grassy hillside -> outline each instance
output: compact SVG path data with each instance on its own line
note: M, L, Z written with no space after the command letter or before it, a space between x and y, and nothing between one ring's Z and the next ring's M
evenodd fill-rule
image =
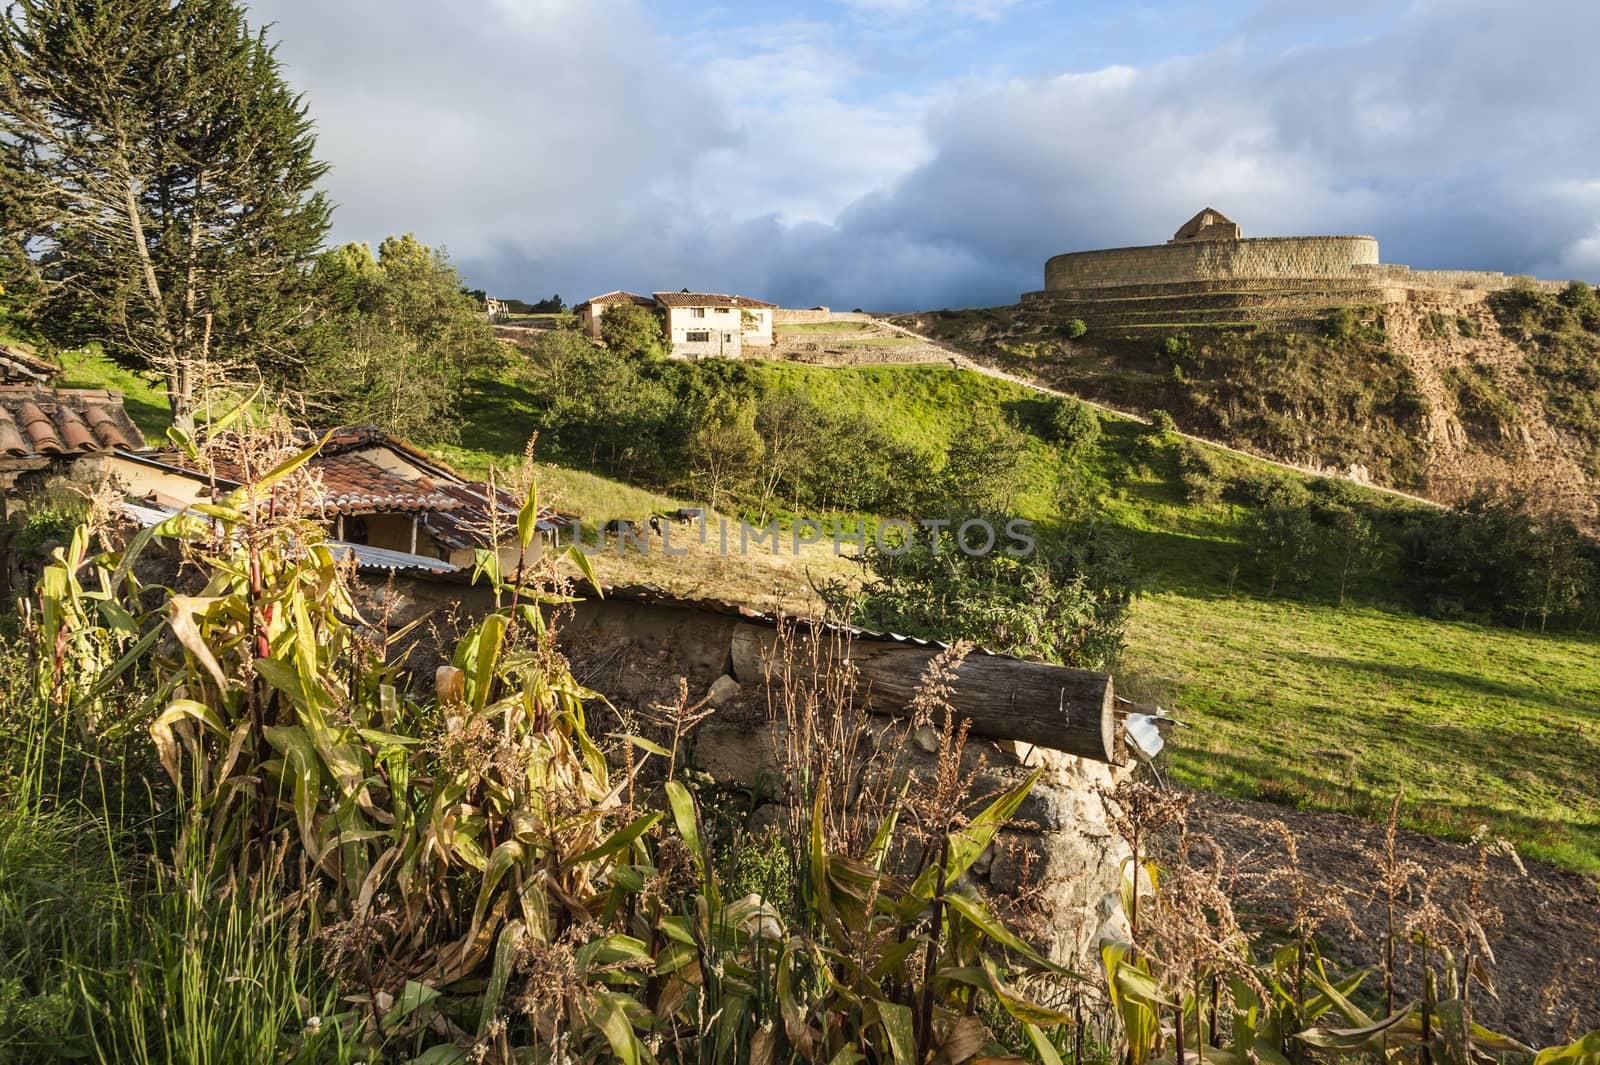
M1174 778L1219 793L1383 820L1397 788L1405 787L1404 825L1450 838L1467 839L1480 825L1514 842L1523 854L1583 872L1600 873L1600 798L1592 788L1593 768L1600 760L1596 707L1600 705L1600 642L1593 638L1546 636L1417 618L1378 609L1163 590L1143 598L1135 606L1120 688L1127 694L1155 700L1194 727L1179 732L1167 760Z

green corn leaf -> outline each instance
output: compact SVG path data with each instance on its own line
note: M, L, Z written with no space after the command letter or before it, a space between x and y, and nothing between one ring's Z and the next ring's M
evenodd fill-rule
M663 815L659 812L653 812L637 819L615 832L598 846L571 859L569 864L577 865L612 856L626 848L661 820Z
M613 1053L623 1065L639 1065L641 1046L629 1022L620 996L607 992L596 992L589 1019L603 1034Z
M989 939L1025 957L1039 965L1066 975L1066 970L1045 958L1004 926L987 908L981 901L958 893L945 895L943 900L964 919L975 926Z
M214 710L193 700L181 699L174 701L147 727L156 747L159 759L176 787L182 790L183 784L178 758L177 740L172 726L182 720L194 720L217 733L226 734L227 730L221 719Z
M230 685L210 648L202 636L195 621L195 614L202 612L213 603L219 601L214 597L195 597L174 595L169 602L168 625L181 644L217 685L219 692L227 693Z
M897 1065L915 1065L916 1053L916 1040L913 1015L909 1006L889 1002L878 1002L873 1004L888 1042L893 1062Z
M328 430L317 443L285 461L258 479L250 486L236 490L228 496L224 502L226 506L238 507L248 498L247 493L252 490L257 494L266 491L293 473L318 453L332 436L334 430Z
M630 734L617 734L616 738L620 739L646 752L663 757L671 757L670 752L661 746L643 738Z
M93 701L103 695L123 673L142 660L159 639L163 630L158 624L147 632L112 665L100 675L95 684L87 694L86 701Z
M1379 1037L1405 1020L1417 1007L1413 1003L1378 1021L1354 1027L1340 1028L1317 1026L1296 1034L1296 1038L1309 1045L1323 1049L1338 1049L1349 1050L1380 1047Z
M1024 1023L1023 1028L1030 1042L1042 1065L1063 1065L1062 1060L1054 1047L1049 1041L1042 1029L1036 1024Z
M1547 1048L1539 1051L1533 1061L1533 1065L1600 1065L1600 1028L1586 1034L1576 1041L1565 1046Z
M476 635L476 650L475 669L468 675L471 679L470 704L479 711L484 709L492 686L499 659L500 647L509 622L502 614L490 614L485 618Z
M519 544L524 550L529 547L537 531L537 518L538 514L537 493L536 488L530 488L527 497L519 511L517 521L517 531Z
M603 587L588 556L581 551L577 544L570 545L566 552L567 557L571 560L585 579L592 587L597 598L604 598Z
M989 978L991 990L1003 1008L1015 1019L1026 1024L1051 1027L1074 1023L1070 1015L1043 1006L1024 998L1007 985L1002 978L994 961L987 956L981 956L980 963Z

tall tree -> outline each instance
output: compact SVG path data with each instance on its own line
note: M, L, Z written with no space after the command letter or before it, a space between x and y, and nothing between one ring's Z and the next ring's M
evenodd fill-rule
M289 357L287 338L305 310L299 283L327 228L331 206L315 186L326 170L313 156L314 138L302 99L287 87L266 34L252 31L234 0L16 0L0 20L0 171L9 189L0 195L0 250L7 273L35 296L44 331L61 344L99 342L119 361L161 373L175 419L190 420L198 389L232 366L278 374Z
M366 244L347 244L319 255L310 279L315 309L312 321L299 338L305 359L304 396L308 414L322 420L375 424L392 433L432 441L452 438L456 429L458 403L476 372L492 368L504 358L504 351L480 305L464 288L443 252L430 248L409 235L384 239L375 258Z

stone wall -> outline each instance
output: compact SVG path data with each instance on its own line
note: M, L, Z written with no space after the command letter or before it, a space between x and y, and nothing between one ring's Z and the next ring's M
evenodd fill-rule
M833 316L829 308L822 307L807 309L778 308L773 313L773 321L775 326L799 324L812 324L826 322L832 320Z
M1045 290L1096 288L1126 285L1182 283L1203 280L1278 278L1349 278L1357 275L1359 266L1379 265L1378 241L1364 236L1261 238L1232 241L1199 241L1072 253L1056 256L1046 261Z
M1407 266L1391 264L1362 268L1363 275L1377 277L1388 285L1410 290L1469 290L1489 292L1507 289L1520 284L1528 284L1541 291L1556 292L1563 288L1564 282L1541 280L1489 271L1441 270L1414 270Z

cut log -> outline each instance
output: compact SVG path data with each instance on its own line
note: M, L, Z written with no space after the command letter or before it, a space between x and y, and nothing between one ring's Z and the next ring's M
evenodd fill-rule
M956 718L969 720L971 733L993 739L1017 741L1117 765L1126 764L1127 753L1116 714L1112 678L1106 674L974 652L963 661L950 688L949 701ZM941 652L935 647L860 637L850 644L849 659L859 672L859 687L874 712L903 714L918 689L929 664ZM773 628L740 622L734 630L732 652L734 675L742 683L764 682L778 662L780 640ZM801 654L797 646L788 653Z

